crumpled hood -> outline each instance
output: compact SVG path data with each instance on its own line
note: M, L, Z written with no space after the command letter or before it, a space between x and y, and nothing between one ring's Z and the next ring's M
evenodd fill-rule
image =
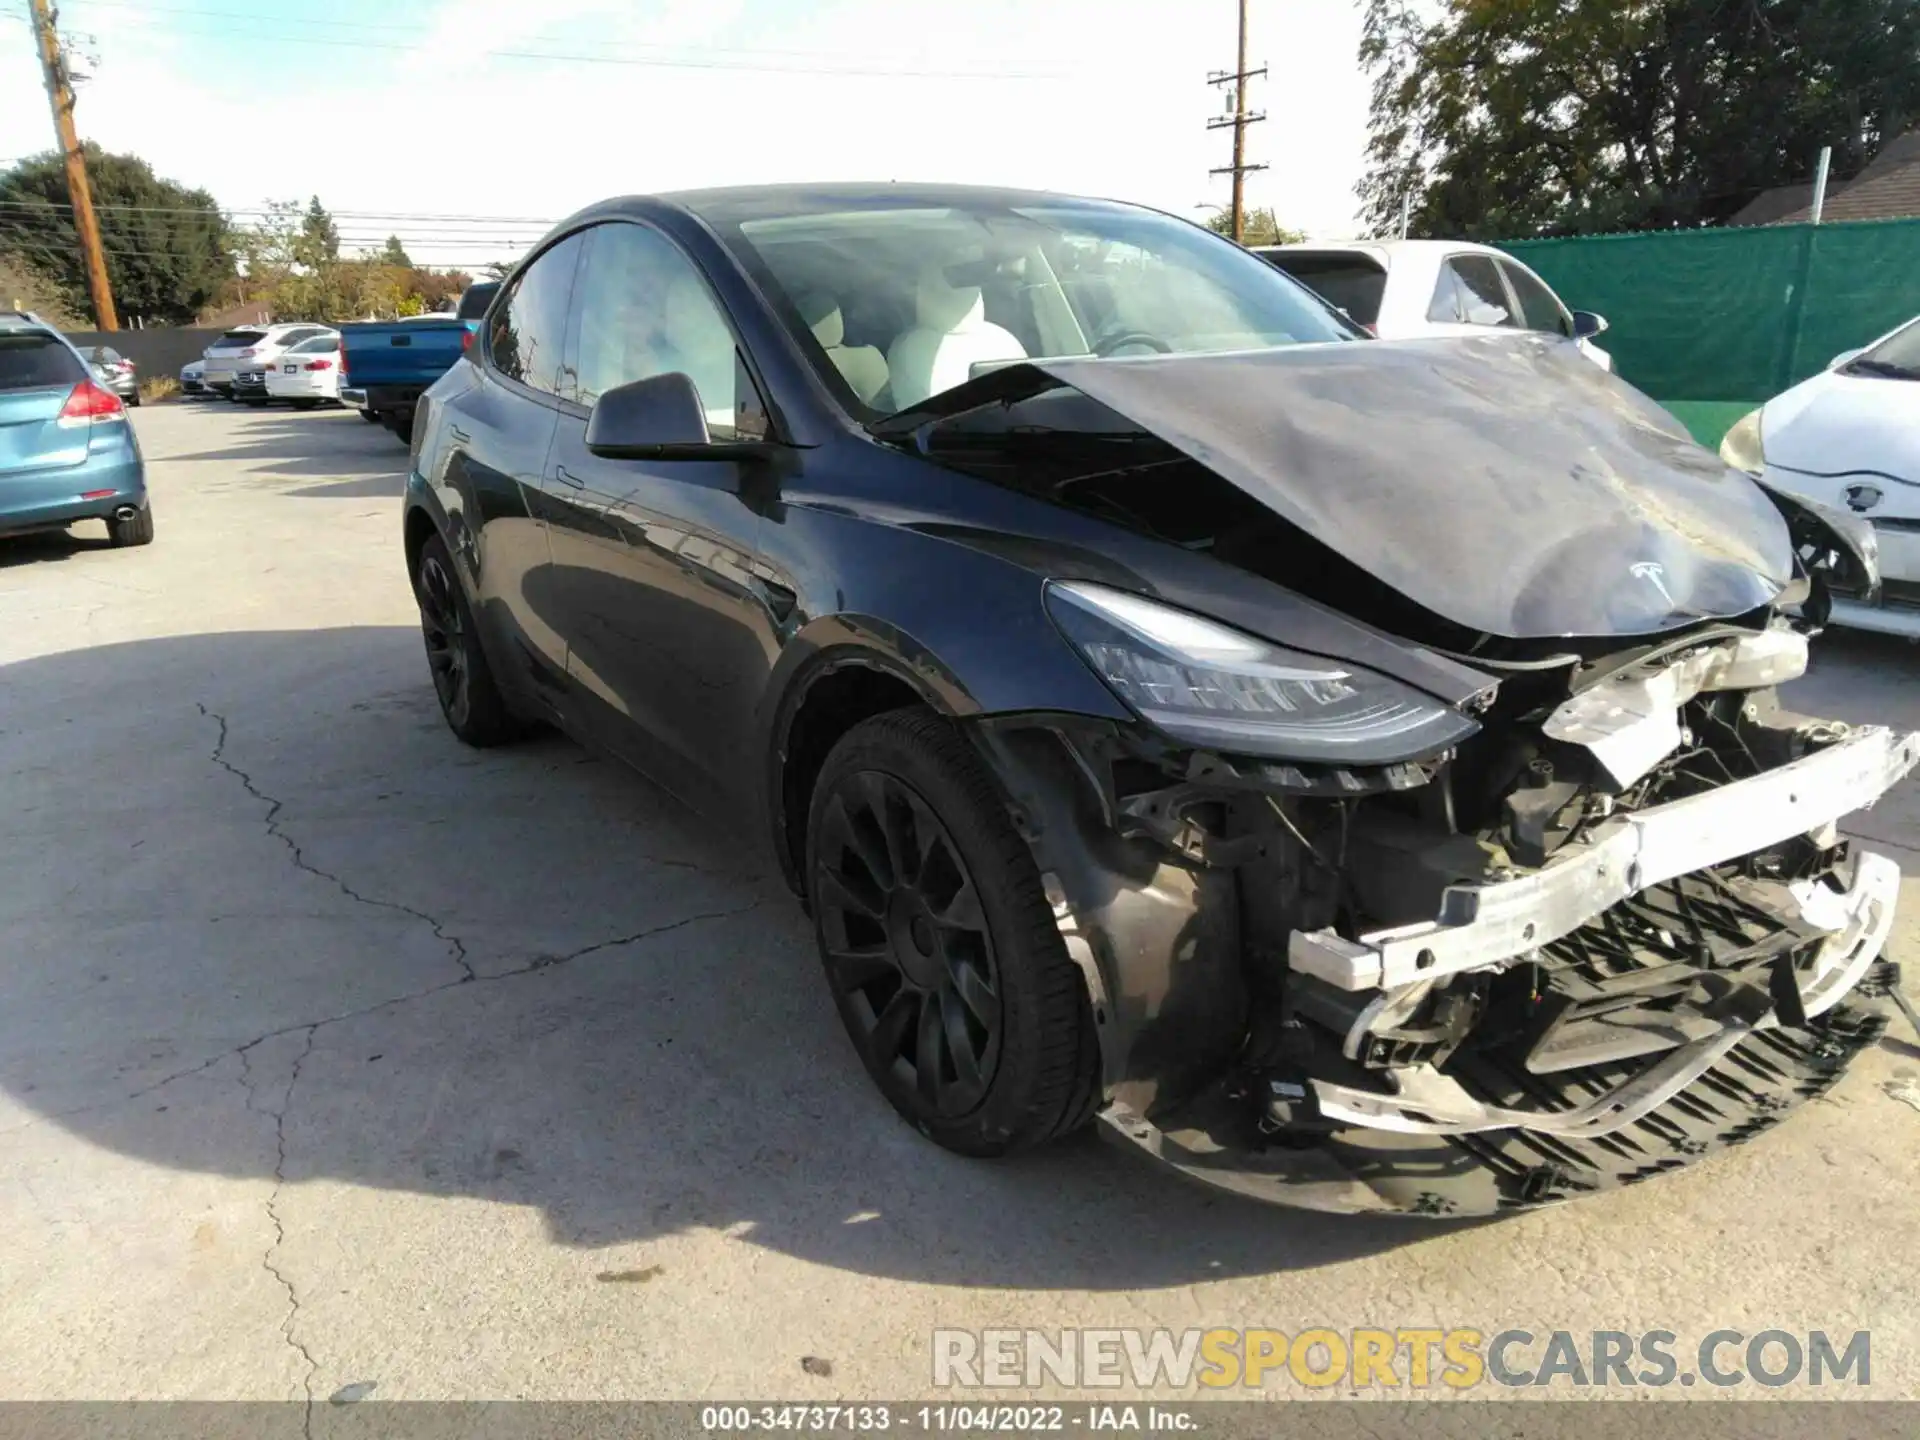
M1786 524L1760 487L1693 442L1666 411L1562 342L1535 336L1308 345L1260 351L1125 359L1040 359L993 373L929 402L920 419L1059 383L1070 385L1191 457L1410 600L1456 624L1510 638L1643 635L1752 611L1770 602L1793 576L1793 558Z
M1920 381L1824 372L1773 399L1763 410L1763 441L1768 464L1809 474L1831 476L1870 473L1920 486Z

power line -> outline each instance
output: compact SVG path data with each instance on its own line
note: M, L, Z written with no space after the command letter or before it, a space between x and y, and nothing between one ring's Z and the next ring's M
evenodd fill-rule
M327 215L336 220L381 220L516 225L546 228L555 223L552 219L529 217L342 210L329 210ZM149 206L107 203L95 206L97 210L133 213L205 216L211 213L202 207ZM304 212L277 211L262 207L216 207L225 216L243 215L270 218L283 215L291 219L303 218ZM0 205L15 207L69 209L67 202L45 201L0 201Z

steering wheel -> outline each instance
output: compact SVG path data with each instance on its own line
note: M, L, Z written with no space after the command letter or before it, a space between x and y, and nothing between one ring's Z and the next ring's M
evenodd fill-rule
M1132 330L1118 332L1103 336L1093 342L1092 353L1099 357L1108 357L1130 346L1140 346L1161 354L1172 354L1172 347L1160 338L1144 331Z

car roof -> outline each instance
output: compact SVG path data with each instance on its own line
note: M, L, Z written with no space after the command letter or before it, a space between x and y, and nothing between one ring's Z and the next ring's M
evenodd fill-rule
M913 208L960 204L999 206L1070 203L1104 205L1136 210L1151 208L1125 202L1060 192L925 182L874 182L868 181L721 187L613 197L588 208L597 214L638 213L665 203L721 225L777 217L815 208Z

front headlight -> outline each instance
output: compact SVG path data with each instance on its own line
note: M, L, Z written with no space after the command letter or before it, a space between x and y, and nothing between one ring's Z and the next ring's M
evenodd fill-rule
M1762 431L1762 410L1756 409L1743 417L1728 431L1721 443L1719 452L1722 459L1729 465L1756 475L1762 473L1766 467Z
M1126 592L1078 581L1052 583L1047 590L1048 609L1066 636L1111 689L1137 714L1171 738L1198 747L1283 759L1351 764L1390 764L1418 758L1457 743L1479 729L1474 721L1397 681L1347 664L1294 652L1199 616Z

